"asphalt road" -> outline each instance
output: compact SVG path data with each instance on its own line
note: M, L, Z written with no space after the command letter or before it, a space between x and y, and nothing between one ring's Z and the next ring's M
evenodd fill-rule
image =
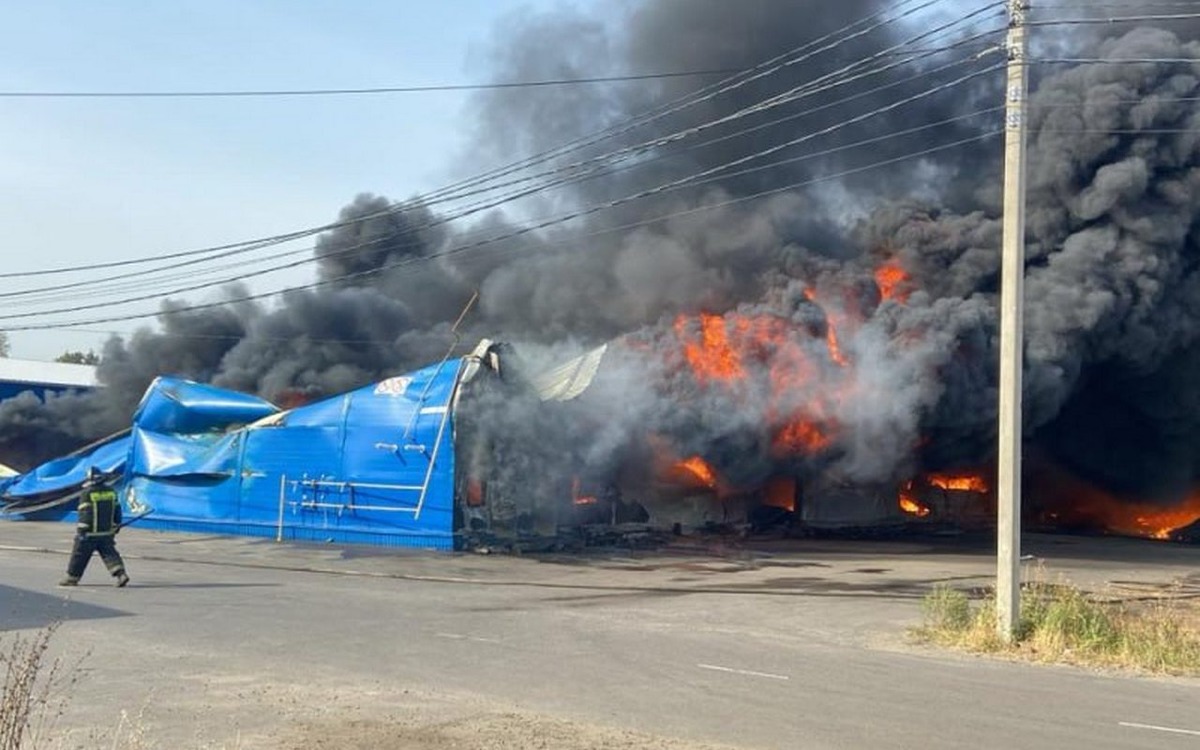
M122 536L135 582L124 591L111 588L97 559L81 587L66 596L53 587L66 558L43 548L63 547L62 528L0 523L0 629L32 629L63 618L55 653L74 665L86 652L63 724L84 747L83 726L111 727L125 709L165 746L271 747L281 734L301 723L347 715L399 721L429 707L524 711L687 740L749 748L1169 748L1200 747L1200 682L1099 675L1073 669L1015 664L922 651L903 644L903 629L917 620L919 595L932 579L969 578L980 560L945 554L927 559L913 550L823 547L770 555L767 565L682 556L661 560L539 562L506 558L360 557L316 549L267 550L256 543L141 533ZM439 580L407 580L396 575L429 575Z

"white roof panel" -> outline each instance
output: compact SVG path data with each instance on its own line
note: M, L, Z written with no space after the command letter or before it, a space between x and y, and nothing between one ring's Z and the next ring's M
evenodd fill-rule
M100 384L96 378L96 366L24 360L0 357L0 381L55 386L96 387Z

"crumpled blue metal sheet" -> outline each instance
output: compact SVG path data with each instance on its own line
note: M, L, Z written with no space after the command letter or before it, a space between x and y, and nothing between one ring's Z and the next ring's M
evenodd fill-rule
M132 439L128 433L123 433L97 444L85 452L52 460L27 473L4 480L0 485L0 498L19 498L51 494L71 489L81 484L89 468L94 467L106 474L123 473Z
M89 465L123 473L122 496L132 513L152 512L141 525L169 529L437 548L453 547L454 453L451 408L464 361L455 359L284 413L261 399L175 378L158 378L146 393L134 417L131 434L80 457L53 461L11 482L1 496L13 499L13 488L34 494L77 486Z
M277 406L257 397L185 380L181 378L164 376L156 379L147 390L133 417L134 423L140 430L165 433L193 434L225 430L232 425L251 423L280 411Z

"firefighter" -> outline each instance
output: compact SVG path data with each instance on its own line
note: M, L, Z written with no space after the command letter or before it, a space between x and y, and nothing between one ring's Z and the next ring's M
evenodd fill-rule
M82 492L78 508L78 518L72 552L69 560L66 577L58 584L65 587L77 585L90 561L93 553L98 552L111 575L115 578L117 587L125 587L129 581L123 561L115 546L115 536L119 531L122 518L122 510L116 492L102 481L99 471L94 467L90 467L82 487Z

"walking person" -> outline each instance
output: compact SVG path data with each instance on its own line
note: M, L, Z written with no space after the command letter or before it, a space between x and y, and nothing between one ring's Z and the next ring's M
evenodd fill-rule
M58 584L63 587L76 586L83 575L93 554L98 552L110 574L116 579L116 586L125 587L129 581L123 561L115 546L115 535L119 532L122 519L122 510L116 492L102 481L99 471L94 467L90 467L82 487L82 492L78 506L78 518L72 552L69 560L66 577Z

